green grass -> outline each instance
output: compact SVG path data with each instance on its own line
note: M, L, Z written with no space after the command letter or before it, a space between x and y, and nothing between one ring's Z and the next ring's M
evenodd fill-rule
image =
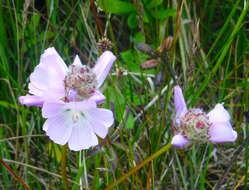
M103 189L114 183L137 165L170 142L172 136L171 119L174 112L172 96L172 77L166 64L174 68L177 74L177 82L182 86L189 107L201 107L208 112L219 102L223 102L232 117L232 123L239 135L236 143L212 144L196 144L188 149L171 148L145 165L116 186L115 189L167 189L200 190L213 189L228 166L233 165L227 174L221 189L248 189L248 165L249 153L246 143L234 163L230 162L236 149L243 143L248 134L249 76L249 62L248 15L249 3L245 0L168 1L154 0L133 1L123 0L121 7L119 1L99 0L99 8L91 0L81 1L51 0L53 1L2 0L0 8L0 158L9 165L18 176L32 189L80 189L79 183L83 189ZM41 116L40 109L21 105L17 101L18 97L27 93L30 74L38 63L41 53L48 47L54 46L67 64L71 64L73 58L77 53L84 63L94 62L100 54L96 43L105 35L113 42L113 51L118 58L102 89L107 99L103 107L114 109L115 125L110 129L106 140L100 140L102 146L79 152L72 152L51 142L44 134L42 127L44 120ZM173 48L168 52L169 58L167 63L161 62L159 66L150 70L140 70L140 63L150 58L135 47L138 42L146 42L156 50L167 36L174 36ZM0 190L23 189L23 187L4 166L0 164Z

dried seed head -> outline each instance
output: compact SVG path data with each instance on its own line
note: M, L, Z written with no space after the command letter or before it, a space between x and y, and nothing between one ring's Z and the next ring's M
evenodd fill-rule
M103 52L107 50L111 50L112 48L112 43L108 38L104 37L105 38L100 39L98 43L97 44L98 48Z
M78 66L80 65L71 65L70 67L69 65L69 70L66 77L65 78L64 82L66 94L66 99L70 101L80 101L88 98L95 92L97 84L96 76L88 66L84 65Z
M170 36L166 38L163 42L157 49L157 50L161 55L164 51L168 51L172 48L173 42L173 38L174 37Z
M210 121L209 121L208 117L202 110L198 109L189 109L186 114L180 118L176 118L174 123L175 131L176 129L178 134L179 133L186 137L189 141L204 142L208 142L210 137L209 133L209 129L211 125Z
M140 64L140 68L143 69L151 69L157 66L158 64L159 66L159 62L155 59L151 59L149 60L148 60Z

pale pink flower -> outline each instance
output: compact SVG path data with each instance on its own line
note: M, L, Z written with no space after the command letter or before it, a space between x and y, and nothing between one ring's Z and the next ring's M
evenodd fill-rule
M35 69L30 77L29 90L29 94L18 99L21 103L29 106L33 105L42 107L42 115L46 120L43 126L43 129L52 141L61 145L68 143L70 149L76 151L89 148L98 144L98 136L105 139L108 129L114 122L113 113L109 110L102 108L97 108L97 104L101 103L105 100L105 96L98 90L103 83L112 66L112 65L116 58L110 51L106 51L101 55L96 64L92 69L87 66L82 65L78 56L75 57L73 64L67 67L54 48L48 48L41 57L40 64Z
M78 92L73 89L66 91L65 85L65 79L68 74L72 69L72 65L68 68L60 56L56 51L55 48L52 47L45 50L45 52L41 55L40 62L35 68L33 73L30 75L29 92L26 96L19 97L19 103L29 106L42 106L45 101L56 100L63 99L68 96L70 97L74 92L74 98L76 98ZM102 84L109 72L116 58L111 51L105 51L99 58L95 66L90 70L90 74L95 75L96 82L91 94L88 98L94 100L98 103L102 103L105 99L104 95L98 89ZM73 63L76 67L80 68L82 65L80 60L78 56L76 56Z
M97 108L95 101L89 100L78 102L72 102L66 103L62 101L45 102L42 108L42 116L47 119L43 126L43 130L46 131L47 136L56 143L62 145L68 143L70 150L78 151L83 149L87 149L98 144L98 140L96 135L104 139L108 132L108 128L112 125L114 121L112 112L110 110L102 108Z
M228 112L224 108L222 104L217 104L214 109L212 109L207 115L200 109L192 109L188 110L183 96L181 88L178 86L174 86L174 101L176 112L174 120L173 125L175 132L174 136L171 143L175 146L182 147L191 142L210 142L214 143L229 142L234 142L237 137L237 132L233 130L233 129L230 123L230 116Z

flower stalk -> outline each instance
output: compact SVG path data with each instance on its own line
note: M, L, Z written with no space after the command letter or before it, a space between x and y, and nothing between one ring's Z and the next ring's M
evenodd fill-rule
M136 172L140 169L145 165L153 160L159 156L163 153L167 151L172 147L171 143L169 143L167 144L156 152L151 155L139 164L133 168L128 172L121 177L115 181L110 185L105 188L104 190L110 190L114 188L114 187L122 182Z

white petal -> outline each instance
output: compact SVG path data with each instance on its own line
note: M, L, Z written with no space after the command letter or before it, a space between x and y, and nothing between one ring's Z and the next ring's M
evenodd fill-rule
M81 117L78 122L73 125L73 129L72 134L69 140L69 147L71 150L78 151L83 149L87 149L98 144L98 140L96 136L91 128L91 124L85 119Z
M94 66L93 71L96 75L97 76L98 86L97 86L98 88L102 85L110 70L113 64L116 59L116 58L112 52L110 51L105 51L99 58L97 61L96 65Z
M222 104L217 104L214 109L209 112L208 115L210 121L214 124L217 122L219 123L222 122L228 122L230 120L230 116L228 112L224 108Z
M183 135L179 134L175 135L172 139L171 143L173 146L182 147L189 143L189 142Z
M85 111L85 113L86 119L90 122L91 126L91 127L93 130L99 137L104 138L105 138L108 132L108 128L112 125L114 120L113 119L113 115L111 111L104 109L98 108L94 108L96 109L92 109Z
M78 55L76 55L74 61L73 60L73 65L78 66L82 66L82 64L80 60Z
M88 117L92 119L90 120L96 120L98 121L107 128L108 128L114 123L114 119L112 111L108 110L109 109L99 108L94 108L87 110L85 113L86 117L88 118Z
M67 143L71 135L73 126L68 123L68 114L63 113L65 114L60 114L54 117L50 118L48 118L44 124L43 129L45 132L46 130L46 135L53 141L58 144L63 145Z
M65 105L65 103L61 101L58 101L54 102L46 102L43 104L42 111L42 116L45 118L53 117L59 114L60 113L62 113L64 105Z
M83 100L85 101L77 102L70 102L66 104L65 105L65 109L80 110L80 111L85 110L91 109L92 108L96 108L96 102L91 100Z
M231 125L230 122L222 122L220 123L216 123L211 126L209 131L210 137L210 141L218 143L225 142L234 142L237 138L237 132L233 130Z

